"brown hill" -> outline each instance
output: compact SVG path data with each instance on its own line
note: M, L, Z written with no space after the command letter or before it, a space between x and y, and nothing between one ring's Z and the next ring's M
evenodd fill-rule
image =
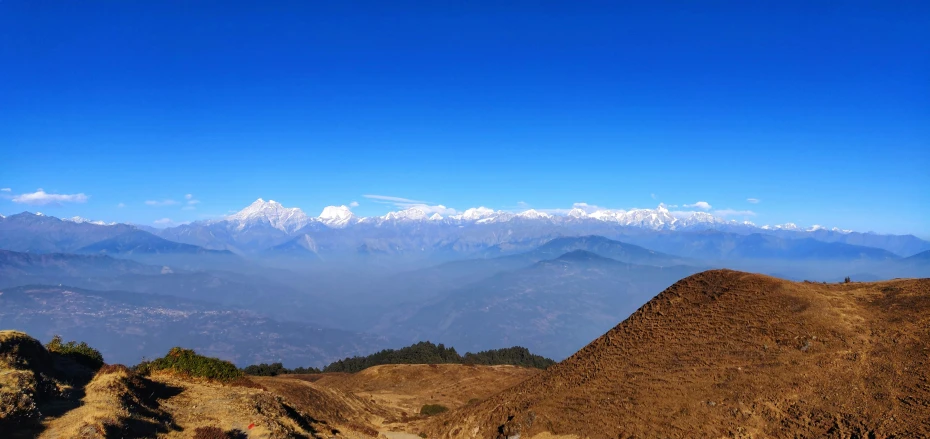
M765 276L718 269L694 275L675 283L623 322L563 362L476 405L467 406L436 418L426 427L430 437L460 438L569 437L611 438L732 437L930 437L930 283L930 279L840 284L793 283Z

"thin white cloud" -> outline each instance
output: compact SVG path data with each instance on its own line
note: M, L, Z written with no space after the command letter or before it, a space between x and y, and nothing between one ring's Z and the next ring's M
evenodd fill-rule
M700 209L705 210L709 210L713 207L710 204L704 201L698 201L698 202L691 204L684 204L683 207L697 208Z
M451 215L459 213L456 209L447 207L440 204L432 204L428 202L400 197L379 195L373 195L367 194L362 196L369 199L377 203L390 205L401 210L412 208L418 208L430 214L435 213L442 215Z
M193 197L193 195L191 194L186 194L185 197L186 200L191 200Z
M161 201L153 200L149 200L145 201L145 204L151 206L167 206L174 205L178 204L177 201L170 199L166 199Z
M746 201L752 204L758 204L761 200L754 198L748 198Z
M515 205L519 208L529 208L530 206L530 204L523 201L518 201Z
M13 190L10 188L0 188L0 191L5 192L10 192Z
M349 207L358 207L359 205L360 204L356 201L353 201L349 203Z
M676 208L679 206L677 205L667 205L664 207L669 208Z
M712 211L714 215L722 217L733 216L755 216L756 214L755 212L748 210L719 209L719 210Z
M414 200L406 198L401 197L378 195L369 195L363 195L363 197L374 200L377 202L381 202L389 204L395 203L418 204L424 204L428 202L418 200Z
M655 199L653 200L657 199L656 195L653 193L650 194L650 195L652 199Z
M39 188L36 192L17 195L12 198L13 202L32 205L60 205L63 203L83 203L87 201L89 197L82 193L74 194L52 194L46 193L43 189Z
M125 206L125 204L121 202L122 203L118 203L117 206L119 208L124 208Z

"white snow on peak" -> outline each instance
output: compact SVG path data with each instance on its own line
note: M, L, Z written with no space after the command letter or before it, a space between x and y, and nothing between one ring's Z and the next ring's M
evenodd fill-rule
M64 221L67 221L77 223L85 223L97 225L116 225L116 222L107 223L103 221L94 221L78 216L73 216L75 217L61 219Z
M515 215L522 218L531 219L548 219L552 217L551 215L546 213L537 211L534 209L530 209Z
M583 209L579 208L575 208L571 209L567 214L568 217L580 219L585 218L587 218L589 214Z
M286 208L274 200L264 201L261 197L249 206L238 212L225 218L227 221L234 222L239 230L252 226L260 224L267 224L274 228L281 230L288 233L299 229L309 224L312 220L303 211L298 208Z
M429 220L432 221L439 221L443 220L443 216L438 213L434 213L433 215L429 217Z
M450 218L468 221L474 221L493 216L498 212L482 206L477 208L470 208L466 210L460 215L455 215Z
M774 229L779 230L800 230L800 227L793 223L784 223L786 224L778 225L774 226Z
M412 221L428 220L428 213L425 209L415 206L403 210L389 213L381 217L382 220L387 221L401 221L405 220Z
M808 232L811 232L819 230L826 230L826 228L820 225L816 225L816 224L807 229Z
M840 229L837 227L833 227L831 230L831 231L845 234L852 233L853 231L849 229Z
M41 212L36 212L36 214L34 215L39 216L46 216Z
M339 206L329 206L325 207L319 216L319 220L325 224L332 227L338 227L340 228L345 227L355 220L356 218L353 212L345 205Z

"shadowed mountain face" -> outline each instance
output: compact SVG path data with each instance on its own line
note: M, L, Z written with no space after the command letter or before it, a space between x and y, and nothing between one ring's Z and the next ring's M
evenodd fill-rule
M133 274L153 275L162 272L159 267L151 266L132 261L111 258L107 256L65 254L58 253L50 254L39 254L15 252L0 249L0 287L5 284L30 283L27 278L57 277L62 278L111 276Z
M220 250L209 250L197 246L170 241L141 230L133 230L77 249L77 253L94 254L126 255L141 254L191 254L214 255L232 255L230 251Z
M333 312L332 303L323 299L312 290L300 291L267 278L225 271L188 271L162 266L145 265L131 260L112 258L108 256L61 254L35 254L0 251L0 288L24 285L67 285L73 287L97 290L113 290L164 295L267 314L283 320L310 321L326 326L342 321L337 312Z
M659 291L681 278L699 270L693 267L683 266L659 267L624 263L583 250L576 250L551 260L538 262L528 267L495 275L454 291L429 303L412 316L397 325L402 333L406 331L412 339L430 338L467 350L472 350L519 345L545 356L564 358L627 316Z
M930 388L927 384L930 361L926 351L930 343L930 279L841 284L795 283L764 276L718 269L694 275L677 282L611 330L558 365L475 406L463 408L433 423L429 437L459 438L532 436L544 432L595 438L666 437L719 437L739 432L748 437L922 437L930 435Z
M73 252L82 247L136 230L133 226L124 224L110 225L102 225L65 221L52 217L25 212L0 219L0 248L13 251L39 253Z
M42 339L49 339L57 333L85 341L102 351L108 362L134 364L144 357L153 358L161 355L172 347L181 344L205 354L229 360L243 366L265 361L281 361L292 366L321 366L348 356L364 354L383 348L387 342L384 338L319 327L303 323L278 321L254 312L218 307L214 304L158 294L141 294L118 291L94 291L71 287L24 286L0 289L0 327L26 331Z
M630 241L655 249L678 255L705 260L755 260L778 259L794 261L884 261L898 259L899 256L886 250L836 242L825 242L810 238L791 239L757 233L748 235L710 231L695 233L669 233L629 236Z

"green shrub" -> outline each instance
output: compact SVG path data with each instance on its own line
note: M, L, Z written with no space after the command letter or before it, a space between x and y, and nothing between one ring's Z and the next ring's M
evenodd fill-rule
M78 343L75 341L70 341L64 344L60 335L55 335L49 343L44 346L49 352L67 357L77 362L94 370L98 370L103 366L104 362L102 354L97 350L91 347L85 342Z
M231 381L244 375L235 365L230 362L197 354L193 350L176 347L170 350L164 357L147 362L140 363L136 368L138 372L146 374L159 370L169 370L180 374L223 381Z
M420 414L426 416L431 416L439 414L448 411L447 407L437 404L426 404L420 409Z

